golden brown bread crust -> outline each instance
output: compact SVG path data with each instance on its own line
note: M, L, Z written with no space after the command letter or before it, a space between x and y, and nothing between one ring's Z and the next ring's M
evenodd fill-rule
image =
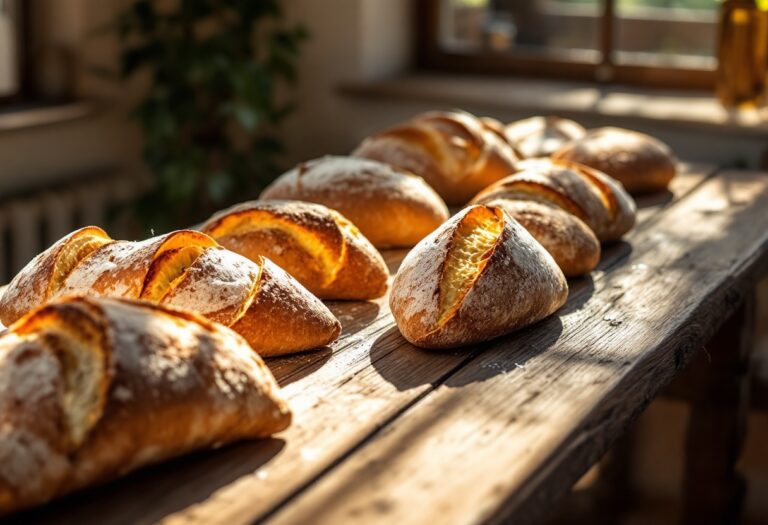
M590 228L576 216L552 205L534 201L522 200L511 200L503 199L491 199L483 203L492 206L500 207L525 228L552 256L566 277L575 277L591 272L600 261L601 248L600 243Z
M269 370L241 337L228 329L195 316L137 301L73 297L51 303L27 315L0 336L0 515L45 502L67 493L118 477L138 468L192 451L246 439L265 437L287 428L292 416ZM96 385L96 395L87 396L88 385ZM82 407L88 416L79 417Z
M265 356L283 355L297 351L297 342L306 341L303 346L308 349L329 344L339 337L341 326L337 319L331 315L326 314L327 310L322 302L302 288L300 284L282 269L267 259L263 259L260 292L254 298L253 302L242 317L231 328L242 335L249 341L258 341L259 354Z
M405 258L394 280L390 298L390 306L398 327L405 338L414 345L426 348L451 348L488 340L541 320L558 309L567 300L568 288L565 278L553 259L526 230L499 208L482 206L472 206L461 211L418 244ZM441 305L448 285L455 282L446 279L448 262L454 258L461 259L468 252L453 248L460 246L459 236L465 222L475 220L477 215L493 213L500 226L495 242L481 257L473 281L460 278L460 284L469 285L466 292L445 315Z
M255 262L224 249L204 233L184 230L138 242L112 241L84 255L65 278L57 291L42 300L39 294L25 295L22 285L38 278L38 269L44 278L50 264L55 264L57 255L62 253L61 247L71 242L72 235L63 238L46 251L47 255L35 259L15 277L0 300L0 319L6 325L15 321L23 314L49 299L69 294L131 298L141 298L195 312L242 331L255 351L267 355L302 351L327 345L339 336L341 325L324 305L288 275L275 272L262 273L266 261L259 257ZM275 301L269 294L281 297L281 302L273 306L272 315L261 317L248 310L261 302ZM289 331L280 321L277 311L281 308L294 317ZM177 256L185 250L190 251L188 259ZM254 336L262 333L270 336L260 340ZM259 325L251 329L250 322Z
M408 172L374 160L350 157L327 156L304 163L280 176L261 193L261 200L298 200L322 204L339 212L354 224L376 248L392 247L409 247L414 245L448 218L448 209L438 194L420 177Z
M623 189L620 184L594 169L565 161L556 161L548 159L530 159L519 163L516 171L510 176L483 190L472 201L476 203L487 202L492 199L531 200L552 204L573 214L586 223L594 232L600 241L610 241L618 239L633 227L635 220L635 205L632 199Z
M665 190L676 173L676 158L668 146L660 141L648 135L624 129L608 127L591 130L585 137L564 146L553 154L553 158L575 162L591 167L616 179L631 193L643 193Z
M33 308L46 302L59 289L54 289L53 283L56 263L66 250L80 239L90 236L101 238L107 242L112 241L105 231L92 225L75 231L64 237L47 249L36 256L13 280L6 288L0 299L0 321L7 326ZM79 254L83 257L88 253Z
M537 116L510 123L504 130L504 136L519 153L522 158L528 158L547 157L571 141L582 138L587 132L585 128L575 121L552 116Z
M246 202L217 213L202 226L202 230L213 237L225 247L254 261L264 256L274 261L321 299L369 300L383 296L386 292L389 274L385 262L379 253L357 228L338 212L322 205L304 202L275 200Z
M518 159L511 145L502 139L491 125L468 113L455 111L451 112L429 112L418 115L410 121L369 137L355 151L352 155L384 162L419 175L442 196L448 204L464 204L478 191L509 174Z

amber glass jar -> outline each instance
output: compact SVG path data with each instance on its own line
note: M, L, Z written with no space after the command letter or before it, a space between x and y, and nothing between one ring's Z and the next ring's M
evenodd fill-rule
M759 8L755 0L725 0L721 6L718 55L719 62L716 89L718 97L725 107L756 107L764 104L766 100L766 83L768 79L768 12Z

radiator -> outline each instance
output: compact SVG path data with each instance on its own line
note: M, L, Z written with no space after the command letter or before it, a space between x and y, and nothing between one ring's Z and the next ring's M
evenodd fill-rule
M141 191L141 186L130 177L111 177L110 178L88 179L55 189L38 192L0 202L0 283L6 283L37 254L49 246L55 241L73 230L86 225L106 226L109 211L117 204L125 202L135 197Z

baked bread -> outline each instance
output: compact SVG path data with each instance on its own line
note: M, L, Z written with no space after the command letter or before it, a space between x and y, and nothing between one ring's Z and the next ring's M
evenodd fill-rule
M519 200L504 198L479 199L480 203L501 208L522 225L551 255L566 277L577 277L591 272L600 262L601 245L594 233L583 221L576 216L551 204L532 200Z
M138 468L199 449L215 447L235 441L269 436L288 427L292 416L273 377L259 356L253 353L244 339L229 329L194 315L142 302L115 299L71 297L44 306L28 314L0 335L0 514L7 514L122 475Z
M381 255L350 221L337 212L322 205L297 201L276 201L249 201L219 212L203 224L201 229L225 247L254 261L267 257L289 273L314 294L323 299L348 299L365 300L378 298L386 293L389 272Z
M585 128L575 121L552 116L537 116L510 123L504 130L504 135L522 158L528 158L547 157L569 142L582 138L587 132Z
M446 205L437 193L420 177L377 161L351 157L328 156L300 164L292 170L280 176L262 192L261 199L278 199L307 201L322 204L339 212L353 223L376 248L411 247L436 228L450 216Z
M510 176L483 190L473 199L474 203L485 202L493 198L504 198L512 200L531 200L553 205L569 212L585 222L601 242L617 240L634 226L636 207L634 201L615 180L598 171L575 163L545 159L529 159L518 164L517 168Z
M536 322L553 313L565 303L569 288L564 276L552 258L526 230L500 208L481 205L464 209L419 243L404 259L392 285L390 307L398 327L405 338L414 345L425 348L451 348L488 340Z
M509 174L518 159L511 145L502 138L490 123L465 112L456 111L452 112L430 112L418 115L409 121L367 138L352 155L381 161L411 172L424 178L449 205L463 205L483 188Z
M648 135L620 128L607 127L593 130L581 139L567 144L553 154L553 158L575 162L594 168L618 180L631 193L645 193L665 190L676 173L676 159L669 147L660 141Z
M62 295L78 294L142 299L196 312L234 329L243 335L260 355L276 355L296 352L327 345L338 337L341 325L324 305L284 271L267 259L260 259L255 263L218 245L211 237L199 232L183 230L137 242L112 240L102 229L87 226L66 236L31 261L11 282L0 299L0 321L8 325L32 309Z

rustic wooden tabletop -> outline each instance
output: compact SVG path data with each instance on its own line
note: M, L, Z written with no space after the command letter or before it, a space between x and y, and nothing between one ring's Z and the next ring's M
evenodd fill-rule
M569 301L558 313L537 325L486 344L454 352L421 351L407 344L396 329L386 301L331 304L344 328L342 337L329 349L268 361L297 414L293 426L277 437L198 454L137 472L121 480L68 498L16 518L21 522L125 524L162 522L183 524L294 523L421 523L536 522L541 519L736 310L768 263L768 173L721 171L705 166L687 166L667 194L639 199L639 225L621 242L605 248L599 268L589 277L572 281ZM393 271L406 252L391 252L386 255Z

